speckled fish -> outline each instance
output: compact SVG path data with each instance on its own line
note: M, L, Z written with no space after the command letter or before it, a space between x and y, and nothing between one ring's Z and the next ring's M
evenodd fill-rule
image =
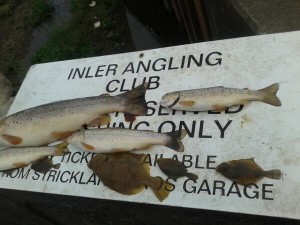
M259 166L255 163L253 158L249 158L251 159L246 159L234 160L226 162L224 162L217 166L216 171L220 173L226 177L227 178L237 183L242 185L246 185L255 184L263 178L266 177L272 179L280 179L282 174L280 170L271 170L265 171Z
M25 167L30 164L37 162L45 157L50 156L61 156L70 152L67 147L68 144L65 141L64 143L55 146L43 147L36 147L14 148L10 148L3 150L0 151L0 171L2 171L16 168Z
M129 151L139 149L147 149L154 145L163 145L168 147L176 151L180 152L184 152L184 147L181 141L185 136L187 134L185 130L179 130L174 132L164 133L158 133L151 131L137 130L121 128L101 128L103 129L98 129L82 130L74 133L69 137L67 138L67 142L72 145L83 150L98 153L111 153L116 152Z
M280 84L276 83L272 85L263 89L257 90L242 89L232 88L227 88L222 86L199 89L179 91L168 93L163 96L160 103L163 107L170 108L177 110L196 111L206 111L210 110L221 111L225 110L225 108L237 105L244 105L251 101L261 101L274 106L281 106L281 103L279 99L276 95Z
M132 90L116 96L105 95L90 97L67 100L55 102L31 108L18 112L0 120L0 145L17 147L32 146L41 146L65 138L85 125L103 125L110 122L110 117L104 115L114 112L124 112L136 115L145 115L147 112L147 106L144 98L147 84L143 84Z
M196 174L190 173L186 170L188 169L183 165L184 164L176 160L168 158L159 158L158 160L157 158L157 163L162 172L169 177L175 180L181 177L185 177L185 176L195 181L199 178L198 177Z
M92 158L88 164L88 167L97 175L104 185L117 192L126 195L133 195L138 193L145 189L145 186L148 186L153 192L160 202L167 198L172 187L161 178L155 177L150 176L150 169L149 164L144 163L146 155L144 154L137 154L125 152L121 153L105 154L99 154Z

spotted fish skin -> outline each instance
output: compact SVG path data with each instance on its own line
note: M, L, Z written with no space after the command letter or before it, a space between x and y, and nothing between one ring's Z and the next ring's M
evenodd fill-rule
M19 147L42 146L61 139L64 139L72 133L82 128L83 125L87 124L96 119L101 115L103 115L114 112L125 112L137 115L146 115L147 109L145 98L146 84L124 93L116 96L97 96L60 101L47 104L27 109L11 115L0 120L0 145L4 146Z
M137 149L146 149L154 145L163 145L180 152L184 151L184 147L181 141L185 136L187 134L185 130L179 130L174 132L166 133L158 133L151 131L135 130L131 129L119 128L104 128L100 129L81 130L73 134L67 138L67 142L72 145L83 150L98 153L108 153L129 151Z
M195 111L205 111L212 110L221 111L228 107L238 105L242 105L246 104L251 101L260 101L276 106L281 106L281 103L276 94L279 88L279 84L277 83L263 89L258 90L254 90L233 88L227 88L222 86L199 89L179 91L168 93L163 96L160 104L165 107L174 109L178 110Z

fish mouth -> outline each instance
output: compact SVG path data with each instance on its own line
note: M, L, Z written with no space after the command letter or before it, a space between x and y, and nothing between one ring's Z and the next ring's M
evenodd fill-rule
M170 108L174 106L178 103L180 99L180 95L178 95L178 96L173 103L166 107L169 108Z

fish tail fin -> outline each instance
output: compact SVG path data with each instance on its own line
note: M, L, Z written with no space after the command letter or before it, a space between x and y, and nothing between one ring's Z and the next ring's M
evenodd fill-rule
M276 179L277 180L281 179L282 175L282 172L280 170L276 169L274 170L272 170L264 171L263 175L268 178L272 179Z
M148 83L144 83L133 89L129 91L119 95L125 99L125 103L123 104L127 107L126 108L124 111L124 112L135 115L142 116L146 115L148 110L147 104L146 103L145 96L146 90L148 86Z
M275 83L265 88L258 90L258 91L262 93L262 101L268 104L275 106L281 106L281 102L279 98L276 95L276 94L279 89L279 83Z
M198 179L198 175L197 175L193 173L187 173L187 177L192 180L196 181Z
M184 146L182 142L181 141L187 134L186 130L185 129L179 130L172 132L165 133L170 137L170 139L166 145L168 147L178 152L183 152L184 150Z
M173 186L162 179L163 178L157 177L153 177L152 180L156 179L154 183L155 183L159 182L159 186L157 189L157 185L151 185L149 186L159 201L161 202L167 198L169 194L173 187L171 187Z
M55 154L56 156L60 156L70 153L68 147L68 142L65 141L55 146Z

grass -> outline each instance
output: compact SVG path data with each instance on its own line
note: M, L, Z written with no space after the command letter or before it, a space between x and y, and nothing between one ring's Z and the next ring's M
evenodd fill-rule
M36 26L40 24L44 21L51 17L52 14L54 10L54 6L47 0L31 0L31 7L30 20L33 25Z
M47 43L39 49L37 51L33 56L31 60L32 64L49 62L54 61L58 61L76 58L92 56L94 53L92 46L89 42L83 42L83 36L87 34L82 33L78 30L75 29L71 26L66 26L58 28L52 31L50 35Z
M48 41L39 49L35 53L32 58L32 64L41 63L64 60L87 57L109 53L110 55L113 51L111 49L118 51L124 47L125 45L121 38L125 29L120 18L120 5L118 0L98 0L95 7L89 7L89 1L76 0L72 0L71 12L73 16L71 21L64 26L54 29L49 36ZM97 21L101 21L101 26L95 30L94 23Z

